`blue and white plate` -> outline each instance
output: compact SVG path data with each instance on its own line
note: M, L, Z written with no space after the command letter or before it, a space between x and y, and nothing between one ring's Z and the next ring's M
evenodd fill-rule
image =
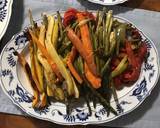
M115 5L123 3L129 0L87 0L93 3L104 5Z
M1 39L5 33L9 23L11 15L12 10L12 6L13 0L0 0L0 41Z
M91 124L96 124L108 122L113 120L134 110L148 97L155 86L158 80L159 76L159 65L158 54L155 46L153 42L144 34L139 30L143 38L147 44L148 52L149 56L147 61L142 65L140 77L134 85L127 87L120 91L117 91L119 102L117 106L112 97L111 102L111 106L118 112L118 116L113 115L112 112L107 118L107 114L105 110L101 104L97 105L96 109L93 108L93 104L91 102L92 115L89 115L88 109L86 104L77 105L77 102L72 105L76 104L71 114L69 115L66 114L66 106L62 103L56 102L52 102L50 106L44 109L40 110L36 110L32 108L32 103L31 99L33 94L30 87L25 74L22 68L17 60L17 57L13 55L13 48L19 52L23 52L27 60L29 60L28 40L26 36L25 29L13 37L6 45L1 53L0 60L0 84L2 88L5 93L13 102L13 103L19 107L25 112L31 116L44 120L50 121L58 124L69 125L73 125L84 124L82 125ZM118 17L114 17L124 22L129 22L128 20Z

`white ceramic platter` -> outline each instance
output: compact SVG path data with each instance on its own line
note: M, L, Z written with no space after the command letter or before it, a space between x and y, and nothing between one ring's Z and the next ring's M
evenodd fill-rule
M0 0L0 41L1 39L5 33L9 23L12 11L12 6L13 0Z
M123 3L129 0L87 0L93 3L104 5L115 5Z
M92 111L92 115L89 115L88 109L86 105L81 104L80 106L74 108L71 114L69 115L66 114L66 108L64 104L57 102L52 102L50 106L44 109L40 110L36 110L32 108L32 103L31 99L32 95L32 92L24 72L20 65L17 61L17 57L13 55L13 48L19 52L23 52L27 60L29 60L28 40L25 34L25 29L13 37L6 45L3 49L0 56L0 84L2 88L5 93L13 102L13 103L19 107L25 112L31 116L35 117L39 119L50 121L59 124L67 125L71 125L84 124L82 125L91 124L96 124L108 122L113 120L134 110L145 100L147 96L149 96L152 90L155 86L158 80L159 76L159 65L158 54L156 48L154 44L143 32L139 30L140 33L147 44L147 48L148 50L149 56L146 62L142 65L140 77L135 84L129 87L126 87L122 90L117 92L119 101L117 106L112 98L111 101L111 106L118 112L118 117L111 113L107 118L107 114L105 110L102 105L97 105L96 109L93 108L93 104L91 104ZM132 23L125 19L118 17L114 17L122 21Z

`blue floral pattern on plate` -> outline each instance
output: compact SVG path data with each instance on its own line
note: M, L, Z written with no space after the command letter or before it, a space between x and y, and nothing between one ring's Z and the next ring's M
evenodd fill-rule
M136 89L133 91L132 96L136 96L139 101L142 101L143 99L143 97L144 99L148 91L147 86L147 82L145 78L139 83L141 84L137 84Z
M23 71L21 71L17 62L17 57L13 55L13 51L16 50L19 52L25 51L28 47L28 40L24 31L15 36L11 41L7 43L2 52L0 58L1 58L0 62L4 61L0 65L0 84L5 92L14 103L27 113L32 116L54 122L59 124L68 125L84 124L88 124L92 123L93 124L104 123L115 119L133 110L142 103L144 99L148 96L156 84L159 76L159 63L157 51L153 43L140 31L144 40L147 44L148 54L149 56L145 63L143 63L141 74L137 82L133 86L133 88L128 87L128 90L119 98L119 102L117 105L112 99L110 104L118 111L118 116L113 115L112 113L108 114L103 106L97 105L95 109L91 104L92 115L89 114L88 109L85 105L79 108L73 108L73 109L70 115L66 114L66 108L64 104L60 103L53 103L49 106L40 110L34 109L32 107L32 95L28 92L28 88L26 80L22 74ZM122 20L127 21L122 18L118 18Z
M34 110L36 113L40 115L45 114L45 115L49 112L49 108L47 107L41 109L37 109L35 108Z
M5 8L7 4L7 0L0 0L0 22L3 22L4 18L6 17L7 11Z
M27 91L26 93L21 87L17 85L16 89L14 90L9 90L8 93L14 100L15 98L15 101L21 103L21 102L30 103L32 102L32 100Z
M60 111L56 109L55 108L52 112L52 116L56 116L56 115L55 111L56 113L57 111L58 115L62 116L65 121L70 122L76 122L78 120L79 121L83 121L81 122L86 121L90 118L88 117L90 117L89 112L84 111L87 109L80 109L76 108L75 110L76 114L72 114L68 115L69 114L64 114Z
M9 23L10 17L11 17L12 7L13 0L0 0L0 41L5 32Z

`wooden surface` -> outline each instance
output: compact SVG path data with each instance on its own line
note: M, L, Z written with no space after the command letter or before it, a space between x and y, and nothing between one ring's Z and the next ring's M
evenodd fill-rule
M0 128L57 128L61 127L66 128L87 128L85 127L89 128L93 128L93 126L92 125L88 126L62 126L61 124L61 126L50 122L44 121L29 117L25 117L14 115L5 114L1 113L0 116ZM94 128L100 128L102 127L94 126Z
M160 11L160 0L127 0L129 1L123 4L122 5L122 6L126 6L134 8L139 8L149 10L156 11Z
M12 115L6 114L1 113L0 116L0 128L2 127L5 128L12 128L10 127L15 128L52 128L50 127L54 128L63 127L59 125L58 125L45 121L44 121L29 117L25 117ZM122 6L126 6L134 8L139 8L148 10L159 11L160 13L160 0L130 0L124 4L120 5ZM70 126L71 127L80 128L86 127L89 128L93 128L93 126L91 125L89 126ZM69 126L63 126L64 128L68 128L70 127ZM96 127L95 125L94 128Z

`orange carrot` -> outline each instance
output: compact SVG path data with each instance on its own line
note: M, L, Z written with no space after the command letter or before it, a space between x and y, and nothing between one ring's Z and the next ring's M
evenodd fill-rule
M89 68L92 73L95 73L95 69L91 67L94 67L95 65L95 64L92 58L91 59L92 55L90 54L89 54L88 50L84 50L86 49L79 38L78 37L73 30L74 29L72 29L68 27L66 29L68 38L70 39L72 43L80 54L87 64Z
M82 79L77 72L72 63L73 63L74 60L76 56L77 52L76 48L73 46L71 51L68 57L67 61L67 65L70 70L72 74L79 83L82 84L83 80Z
M92 65L91 68L89 64L88 66L91 72L95 75L97 75L97 71L95 62L94 61L93 51L92 44L89 31L88 26L87 24L84 24L80 26L80 30L82 42L84 47L85 47L85 49L87 52L91 62L92 62ZM85 20L85 16L81 13L77 13L78 22L80 22L84 20Z
M53 71L59 79L60 80L64 79L62 77L62 76L59 71L56 65L53 61L50 55L46 49L42 44L33 33L30 29L29 32L32 38L33 42L37 44L38 48L41 50L42 54L43 54L50 65Z
M101 78L100 78L96 76L91 73L87 64L85 62L84 65L85 75L87 79L91 84L94 88L99 89L97 88L101 87Z
M87 24L84 24L80 26L80 30L82 42L84 47L85 47L85 49L89 54L90 58L92 62L92 70L93 68L94 72L92 72L88 65L86 63L84 64L85 66L84 65L85 69L84 67L86 77L91 84L94 88L99 88L101 85L101 78L98 78L95 73L96 73L96 65L94 61L93 51L92 44L90 37L88 26ZM77 13L78 22L80 22L85 19L85 15L84 17L82 13Z

